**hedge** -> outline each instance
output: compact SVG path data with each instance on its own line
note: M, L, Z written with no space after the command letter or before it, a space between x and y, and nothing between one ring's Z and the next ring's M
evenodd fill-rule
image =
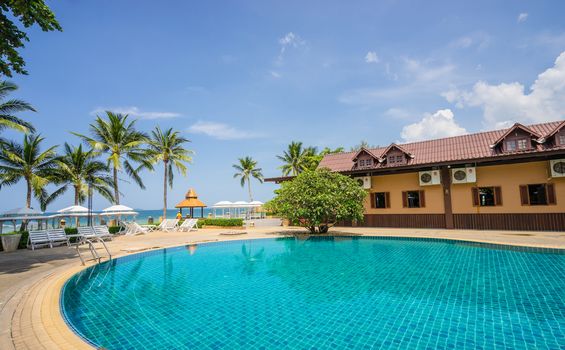
M243 219L237 218L233 219L217 218L207 218L203 219L199 219L198 221L198 225L201 226L205 225L214 226L243 226Z

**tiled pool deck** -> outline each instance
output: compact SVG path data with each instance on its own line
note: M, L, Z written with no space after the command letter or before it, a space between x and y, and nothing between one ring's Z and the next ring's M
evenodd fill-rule
M62 318L59 307L60 290L67 279L84 268L72 248L60 247L33 251L19 251L15 253L0 253L0 349L93 349L89 345L71 331ZM438 238L543 248L556 248L565 249L565 233L559 232L466 231L430 230L416 229L333 228L332 234L353 234L357 235ZM115 257L124 256L136 251L214 241L264 238L281 236L281 227L250 229L246 235L222 235L223 230L204 230L188 233L172 233L156 232L141 236L127 237L120 237L107 244ZM295 229L289 229L284 234L296 234L303 231Z

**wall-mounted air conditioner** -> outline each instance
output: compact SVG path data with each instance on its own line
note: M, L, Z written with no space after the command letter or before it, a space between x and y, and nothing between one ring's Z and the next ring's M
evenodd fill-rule
M457 168L451 169L452 181L453 184L476 183L476 168L474 167L467 167L465 168Z
M419 172L419 180L420 186L422 186L439 185L441 182L441 178L439 170L432 170L428 171L423 171Z
M552 178L561 177L565 177L565 159L558 159L554 160L550 160L550 166L551 176Z
M371 176L366 176L362 177L356 177L355 179L359 184L362 188L367 189L371 189L372 185L371 180Z

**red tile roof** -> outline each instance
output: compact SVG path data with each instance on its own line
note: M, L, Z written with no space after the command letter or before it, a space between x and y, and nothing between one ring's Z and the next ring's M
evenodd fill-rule
M565 150L565 146L549 146L545 144L536 144L533 150L504 153L490 147L510 129L503 129L445 138L397 145L412 156L406 164L396 165L386 165L379 163L369 169L374 169L426 165L433 166L434 163L453 163L462 162L509 157L518 153L541 153L556 150ZM352 171L354 164L353 159L357 151L325 155L318 167L343 172ZM560 128L565 126L563 120L526 126L534 133L541 135L540 141L554 134ZM390 146L367 150L377 157L383 158L385 152Z

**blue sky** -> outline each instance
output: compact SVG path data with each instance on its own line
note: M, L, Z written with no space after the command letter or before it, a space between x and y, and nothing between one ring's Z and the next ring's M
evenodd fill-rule
M204 1L63 1L49 2L64 29L63 33L29 30L31 41L22 52L30 75L12 78L21 88L14 96L31 102L40 112L20 116L34 123L49 145L80 142L70 131L86 132L97 111L108 109L125 112L139 119L138 128L148 131L156 125L179 128L192 140L191 147L196 153L187 178L177 176L170 197L171 208L191 186L195 188L204 202L211 204L220 200L247 200L246 192L232 176L232 164L247 154L258 160L265 176L280 176L277 157L293 139L319 147L350 147L364 139L375 145L442 137L504 126L513 121L532 123L565 118L565 13L564 1L339 1ZM138 190L133 184L122 182L123 203L138 208L160 208L163 171L144 172L147 191ZM0 210L24 206L24 186L1 189ZM269 200L276 185L253 183L256 200ZM52 210L71 204L70 194L53 204ZM103 199L94 198L97 209L108 205ZM14 133L5 133L7 137L22 138Z

